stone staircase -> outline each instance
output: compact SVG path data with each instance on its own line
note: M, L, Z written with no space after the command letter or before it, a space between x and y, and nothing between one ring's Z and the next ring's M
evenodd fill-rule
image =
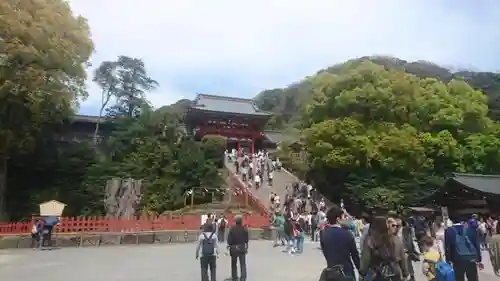
M291 184L298 181L298 178L293 175L287 171L283 169L279 171L274 172L273 186L269 188L268 183L267 176L264 176L263 183L259 189L255 189L251 183L247 182L243 183L240 175L236 175L236 169L234 163L230 162L228 162L226 158L226 166L230 172L237 176L243 185L252 193L255 198L259 200L264 207L269 211L270 209L270 196L271 192L275 192L280 198L282 203L287 193L286 189L287 185L291 186Z
M234 215L250 213L253 211L245 206L233 197L227 201L214 201L214 202L191 206L184 207L184 208L173 211L168 212L167 214L178 215L205 215L209 213L214 214L232 214Z
M300 180L290 172L283 168L274 172L274 178L272 187L268 187L266 175L263 181L263 185L259 189L255 189L252 184L248 182L244 183L241 178L241 176L236 174L236 169L234 163L230 162L226 159L225 162L226 167L233 176L243 187L247 192L251 193L254 200L258 200L263 207L269 212L270 210L270 196L271 192L276 193L280 198L281 203L283 203L287 193L286 187ZM325 201L327 209L332 206L332 202L327 198L317 191L313 196L317 202L322 199Z
M240 175L236 174L236 169L234 163L230 162L225 158L225 165L228 175L226 175L226 180L230 189L231 201L236 201L258 213L266 216L270 215L269 208L265 205L265 201L264 201L253 193L251 187L249 187L247 183L243 182Z

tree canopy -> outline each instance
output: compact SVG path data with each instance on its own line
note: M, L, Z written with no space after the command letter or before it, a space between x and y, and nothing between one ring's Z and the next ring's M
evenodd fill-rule
M500 120L500 116L499 112L500 106L500 74L488 72L459 71L453 72L445 68L430 62L423 61L409 62L398 58L382 56L368 56L350 60L344 63L335 65L319 71L314 77L321 74L339 74L345 70L354 67L365 62L371 62L387 69L397 70L412 74L419 78L435 78L446 83L454 79L463 80L476 89L483 91L487 98L489 110L488 116L494 120ZM312 96L311 82L308 77L302 81L281 89L274 89L266 90L258 94L255 99L257 103L262 109L273 112L274 116L268 126L274 129L283 129L290 126L301 128L305 108L311 100Z
M70 114L76 102L87 95L85 85L86 78L85 67L93 49L89 28L84 18L74 16L67 2L60 0L42 0L38 1L3 1L0 5L1 14L0 21L0 88L0 216L5 216L6 207L5 203L7 188L7 160L10 156L34 149L36 136L52 124L60 122Z
M147 94L159 85L149 74L143 60L125 55L101 63L95 70L93 80L102 90L102 102L99 114L107 121L98 120L93 136L87 139L79 137L77 142L70 142L70 122L79 102L86 97L86 67L94 49L86 19L73 14L67 2L60 0L40 0L36 1L3 1L0 5L0 124L0 220L8 213L14 219L24 218L36 213L38 204L43 200L57 199L68 204L66 215L99 215L104 213L103 199L106 181L114 177L141 179L144 184L141 205L142 211L157 214L182 207L187 195L198 189L203 191L197 202L211 201L213 194L222 195L225 191L220 169L223 165L222 153L227 140L219 136L206 136L197 143L181 124L191 101L185 100L154 110L147 99ZM496 73L463 71L453 72L430 62L411 62L389 57L363 57L330 67L286 88L267 90L257 95L256 102L262 109L276 113L268 124L268 128L293 130L301 133L300 153L286 147L280 152L282 161L330 197L370 208L393 209L416 202L441 186L445 178L454 172L500 174L500 75ZM293 159L294 154L300 154L300 159Z
M498 133L499 124L489 117L487 96L459 78L444 82L436 78L421 78L400 68L391 68L369 61L355 61L336 67L335 74L325 71L306 80L310 88L308 95L309 101L305 104L300 125L304 130L305 144L309 154L309 171L312 178L323 191L339 199L344 196L361 205L374 208L393 209L406 204L414 203L442 185L444 179L453 172L488 173L500 173L500 155L497 151L500 140Z
M27 1L8 1L0 4L3 15L0 20L0 117L0 215L9 214L11 219L26 218L38 212L38 204L46 200L55 199L67 203L65 215L103 215L104 209L103 203L106 180L115 177L141 179L144 185L141 205L144 212L157 213L182 207L186 193L197 187L210 188L211 194L203 194L196 199L201 202L212 199L211 193L224 193L223 184L219 169L220 157L214 158L214 150L218 147L211 142L210 148L186 135L180 124L182 113L172 110L153 110L145 95L159 84L148 75L145 64L142 60L127 56L120 56L115 60L104 61L95 70L93 80L102 90L102 105L99 116L104 115L106 122L96 122L104 126L100 130L97 124L94 136L77 135L77 142L72 141L75 135L70 126L79 101L86 97L86 72L87 62L93 50L89 29L84 17L74 17L66 1L54 0Z

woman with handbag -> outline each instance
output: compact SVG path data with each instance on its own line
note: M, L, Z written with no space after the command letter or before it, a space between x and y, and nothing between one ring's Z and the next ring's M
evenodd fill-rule
M401 239L394 235L397 225L394 221L389 221L383 217L375 217L370 225L368 236L364 243L361 258L361 264L359 269L360 275L360 280L364 280L368 272L373 281L398 281L405 280L409 274L406 261L405 248Z

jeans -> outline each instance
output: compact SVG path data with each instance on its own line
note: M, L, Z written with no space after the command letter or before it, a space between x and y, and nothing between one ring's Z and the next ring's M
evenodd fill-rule
M312 242L313 241L317 241L316 232L317 234L317 226L314 224L312 224L310 228L310 233Z
M478 240L480 247L482 250L486 249L486 234L480 233L478 233Z
M227 229L223 228L219 228L219 229L217 234L218 242L222 242L221 243L225 241L225 230Z
M286 250L290 252L294 251L295 247L295 242L296 242L294 238L295 237L289 236L287 234L286 239Z
M278 246L280 241L282 245L285 245L284 233L283 232L280 228L281 227L272 227L272 228L274 239L273 245L277 246L277 244Z
M477 266L475 262L458 262L453 264L453 267L455 271L456 281L465 281L466 276L468 281L478 281L478 273Z
M216 256L208 256L204 257L200 257L201 275L201 281L216 281ZM210 268L210 278L209 280L208 271Z
M41 235L41 239L40 244L39 242L40 247L53 247L52 234L53 229L51 228L48 229L43 229Z
M231 275L232 281L238 281L238 276L237 263L239 259L240 271L240 281L246 281L247 276L246 259L246 254L238 254L236 255L231 255Z
M296 252L298 253L302 253L303 251L304 240L304 236L302 235L300 235L295 238L295 244Z

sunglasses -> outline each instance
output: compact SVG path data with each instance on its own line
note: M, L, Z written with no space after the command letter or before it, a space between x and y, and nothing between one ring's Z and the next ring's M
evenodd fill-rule
M400 227L400 225L398 224L391 224L391 227L396 228Z

